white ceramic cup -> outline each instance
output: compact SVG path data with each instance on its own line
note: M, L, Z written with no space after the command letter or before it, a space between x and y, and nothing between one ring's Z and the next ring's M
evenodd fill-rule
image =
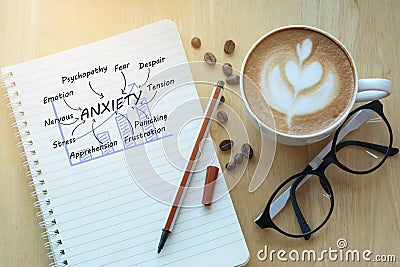
M392 90L392 83L390 80L377 78L362 79L358 79L357 69L354 61L351 55L344 45L332 35L320 29L303 25L292 25L279 28L271 31L264 35L251 47L246 56L241 67L240 88L241 95L244 102L245 107L251 118L253 123L259 128L264 135L276 139L279 143L298 146L301 145L306 145L320 141L331 135L344 121L356 102L361 102L373 100L385 97L391 94ZM299 28L312 30L323 34L338 44L347 55L353 67L355 78L355 84L353 94L349 96L352 100L346 111L344 113L336 122L324 130L308 135L292 135L280 132L268 126L259 119L253 112L250 107L245 95L243 86L244 74L244 69L247 61L250 55L257 45L270 35L282 29Z

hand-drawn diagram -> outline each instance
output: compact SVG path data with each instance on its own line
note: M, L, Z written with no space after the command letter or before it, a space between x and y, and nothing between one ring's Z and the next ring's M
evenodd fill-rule
M91 100L83 99L79 103L90 103L90 106L74 106L69 98L75 94L79 94L77 89L64 92L52 97L44 97L43 104L51 103L54 117L44 119L44 127L57 127L60 134L59 139L51 141L53 149L65 149L68 160L71 167L111 155L171 136L164 125L167 119L167 114L152 114L149 104L157 93L157 89L151 84L146 85L150 75L150 68L148 68L146 81L140 85L135 82L128 83L123 70L129 67L129 63L124 65L116 65L114 69L114 76L120 73L120 79L124 87L115 86L110 94L109 85L107 93L96 87L94 81L88 80L95 74L106 75L107 66L102 66L83 74L79 73L74 76L62 78L62 82L73 82L80 79L80 90L92 91ZM127 114L127 109L133 109L135 117L129 121ZM87 92L82 96L87 97ZM83 86L86 82L87 88Z

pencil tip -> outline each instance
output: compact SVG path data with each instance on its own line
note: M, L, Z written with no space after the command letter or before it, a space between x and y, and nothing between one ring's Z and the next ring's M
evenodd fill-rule
M157 254L158 252L158 255L161 251L161 248L158 248Z

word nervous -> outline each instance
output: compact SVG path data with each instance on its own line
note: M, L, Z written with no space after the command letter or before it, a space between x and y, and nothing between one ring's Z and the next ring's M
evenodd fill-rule
M60 117L55 119L47 118L44 122L44 127L46 127L50 125L55 125L53 124L60 123L66 125L74 124L72 123L65 124L62 122L65 122L74 118L74 115L72 114L67 114L69 115L61 116Z
M88 108L84 108L81 113L80 118L81 120L85 120L93 117L97 115L101 115L107 112L114 112L121 108L126 100L129 106L132 102L136 106L142 94L142 90L138 90L140 91L137 93L132 93L127 95L123 97L120 97L116 99L109 100L105 102L100 102L98 103L94 106Z

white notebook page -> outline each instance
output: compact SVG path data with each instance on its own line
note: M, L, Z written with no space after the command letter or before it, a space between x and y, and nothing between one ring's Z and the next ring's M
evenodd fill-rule
M187 61L176 26L170 21L164 20L133 31L54 55L2 69L3 73L12 72L16 86L8 90L9 95L19 94L13 101L22 103L14 107L14 113L25 112L18 120L27 122L28 126L19 128L20 132L29 130L29 136L22 135L22 141L32 140L34 145L25 144L28 162L38 158L41 174L32 178L36 181L43 179L46 183L35 186L38 193L47 188L47 194L40 194L41 206L47 222L55 220L55 224L47 224L47 232L52 233L58 232L50 241L62 240L62 245L52 245L56 261L67 260L70 266L221 266L239 265L247 261L249 254L229 195L223 177L219 177L215 190L218 200L209 208L201 206L201 187L204 183L205 175L204 167L211 164L219 166L212 143L207 141L198 165L199 171L194 176L183 204L194 207L182 208L174 229L161 253L157 254L158 242L170 207L162 201L170 201L174 194L174 187L154 177L175 184L179 183L183 172L178 169L186 164L185 158L189 155L201 121L197 119L182 126L182 121L201 117L203 113L194 84L183 86L169 93L167 84L155 91L148 83L142 86L146 79L166 68ZM184 69L166 80L174 83L191 78L190 72ZM190 103L190 108L180 113L174 108L185 101ZM159 121L140 126L140 121L159 115ZM152 130L156 133L148 136L137 135Z

